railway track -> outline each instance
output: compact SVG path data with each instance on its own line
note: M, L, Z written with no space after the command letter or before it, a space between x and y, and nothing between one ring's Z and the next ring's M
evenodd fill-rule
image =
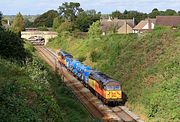
M59 63L58 63L56 54L51 50L50 49L39 46L37 46L35 47L38 52L38 53L54 70L55 71L59 74L67 86L70 87L74 94L78 99L85 107L89 112L92 116L92 117L103 121L112 122L116 121L123 122L144 122L138 116L129 111L127 107L123 106L110 107L106 105L105 105L95 96L85 87L84 87L82 83L78 80L69 72L67 70L64 66Z

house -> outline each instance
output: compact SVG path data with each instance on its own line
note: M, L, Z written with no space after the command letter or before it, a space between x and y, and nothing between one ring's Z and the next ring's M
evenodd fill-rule
M156 19L156 25L165 26L171 26L175 27L179 25L180 25L180 16L157 16Z
M156 19L148 19L150 18L143 20L138 23L138 25L136 25L133 29L133 33L142 33L146 31L150 31L150 30L154 29L154 27L156 23Z
M133 31L134 23L134 19L114 19L108 18L110 19L103 19L100 21L101 25L101 29L103 33L104 36L108 31L109 31L111 30L116 32L120 34L132 33Z
M133 29L134 25L135 24L129 23L128 24L126 20L124 23L117 31L118 34L124 34L133 33Z

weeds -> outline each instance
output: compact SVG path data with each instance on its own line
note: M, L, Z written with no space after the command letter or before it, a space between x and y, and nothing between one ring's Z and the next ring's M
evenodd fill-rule
M119 35L115 34L109 35L102 37L78 39L72 37L72 36L64 38L58 37L47 45L53 48L59 47L65 49L69 52L76 57L86 57L85 63L96 69L104 72L122 83L123 91L127 94L128 98L128 102L126 104L134 111L140 114L147 121L180 121L179 114L180 116L179 109L179 86L180 74L179 70L180 58L180 45L179 28L173 30L169 27L156 27L154 31L140 35L131 34L129 35ZM55 46L53 45L58 44Z

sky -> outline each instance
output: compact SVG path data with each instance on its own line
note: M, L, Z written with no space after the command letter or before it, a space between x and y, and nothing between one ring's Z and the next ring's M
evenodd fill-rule
M20 12L24 15L34 15L41 14L47 11L52 9L57 10L59 6L60 6L65 2L79 2L84 10L94 9L99 12L101 12L104 14L108 14L112 12L113 11L118 10L122 12L126 9L127 10L137 10L137 11L149 13L153 8L157 8L160 10L173 9L177 11L180 11L180 0L0 0L0 10L3 14L4 15L15 15L19 12Z

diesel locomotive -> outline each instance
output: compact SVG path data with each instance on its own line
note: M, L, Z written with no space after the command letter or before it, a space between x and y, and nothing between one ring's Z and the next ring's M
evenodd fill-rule
M68 71L72 72L74 76L78 78L83 84L86 87L94 94L106 104L118 104L122 102L122 93L121 86L119 82L114 80L105 74L102 73L102 72L94 70L90 67L75 59L74 59L72 55L64 51L60 50L61 51L57 51L58 59L58 61L66 67Z

